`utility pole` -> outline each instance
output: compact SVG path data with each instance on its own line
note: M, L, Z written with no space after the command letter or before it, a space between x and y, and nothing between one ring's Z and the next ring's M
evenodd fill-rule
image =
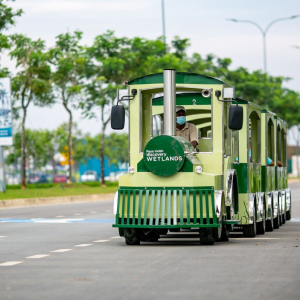
M166 50L166 38L165 23L165 13L164 4L164 0L161 0L162 8L162 19L163 35L164 42L165 48L165 52Z

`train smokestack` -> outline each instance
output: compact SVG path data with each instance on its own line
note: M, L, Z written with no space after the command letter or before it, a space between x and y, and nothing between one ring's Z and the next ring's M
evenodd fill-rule
M166 69L163 71L164 87L164 134L167 135L172 136L176 136L176 83L175 79L176 75L176 70L174 69Z

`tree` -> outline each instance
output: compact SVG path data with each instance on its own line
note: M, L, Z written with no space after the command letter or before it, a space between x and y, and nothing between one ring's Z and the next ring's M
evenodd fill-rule
M31 102L39 106L47 106L52 104L53 102L52 92L50 80L51 70L47 60L49 59L45 51L45 42L39 39L35 41L22 35L14 35L12 37L13 45L10 54L11 58L16 59L16 65L20 70L12 80L12 90L13 102L15 109L22 109L22 121L21 126L22 144L22 188L26 189L26 158L25 145L26 141L25 124L28 108Z
M93 108L99 108L100 112L101 128L101 139L100 137L101 145L100 149L101 171L100 173L102 186L105 186L104 173L104 165L105 143L105 131L107 126L110 121L110 116L109 109L114 103L116 99L116 90L119 87L110 83L105 83L106 79L105 77L95 77L86 85L85 90L87 96L81 104L81 106L83 109L83 116L91 118L96 116Z
M0 55L3 49L8 49L10 48L10 44L9 37L3 34L2 32L7 29L10 25L14 25L15 21L15 17L20 16L24 12L20 9L15 11L10 7L6 5L8 4L4 4L4 2L9 2L9 0L5 1L4 0L0 0ZM5 77L9 75L8 69L4 68L2 70L0 65L0 78ZM10 0L13 1L15 0Z
M110 164L115 164L116 166L119 162L122 163L128 163L129 154L128 151L129 142L128 139L128 134L124 133L120 134L113 133L106 137L106 146L107 151L106 152L106 156L108 157Z
M71 164L72 158L72 138L73 116L72 110L78 108L79 100L81 97L81 92L85 81L86 71L88 67L88 61L85 53L79 43L80 43L82 36L82 32L75 31L73 35L69 33L61 34L56 37L56 43L54 48L50 50L51 62L54 66L55 70L52 75L52 80L56 94L57 99L61 100L63 106L69 115L68 130L68 145L69 175L69 181L72 182L72 168Z

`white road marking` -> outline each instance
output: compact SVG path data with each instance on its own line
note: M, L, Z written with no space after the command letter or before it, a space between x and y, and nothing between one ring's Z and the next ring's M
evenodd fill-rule
M106 242L110 240L96 240L98 241L93 241L93 242L97 243Z
M74 216L78 216L83 215L81 213L78 213L74 214Z
M235 240L276 240L280 238L278 238L235 238Z
M99 213L96 211L91 211L93 212L89 212L92 214Z
M50 255L42 254L38 254L40 255L35 255L27 257L25 258L33 259L37 259L49 256Z
M31 219L35 222L33 223L58 223L56 224L64 223L79 222L85 220L83 219Z
M65 252L73 250L74 249L57 249L59 250L49 251L52 252Z
M115 238L113 239L119 238L123 238L119 236L113 236L115 237L109 237L111 238Z
M61 218L66 216L56 216L56 218Z
M22 261L11 261L7 262L0 264L0 266L13 266L24 262Z
M93 244L78 244L80 245L75 245L75 247L86 247L91 245Z
M0 238L4 238L8 236L0 236Z

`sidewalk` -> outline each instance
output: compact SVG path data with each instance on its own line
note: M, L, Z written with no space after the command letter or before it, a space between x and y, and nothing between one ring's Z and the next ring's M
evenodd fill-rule
M93 202L98 201L113 200L115 195L114 193L111 193L107 194L95 194L85 195L71 196L55 197L33 198L20 199L4 200L0 200L0 209L19 207L36 206L43 205L64 204L80 202Z

